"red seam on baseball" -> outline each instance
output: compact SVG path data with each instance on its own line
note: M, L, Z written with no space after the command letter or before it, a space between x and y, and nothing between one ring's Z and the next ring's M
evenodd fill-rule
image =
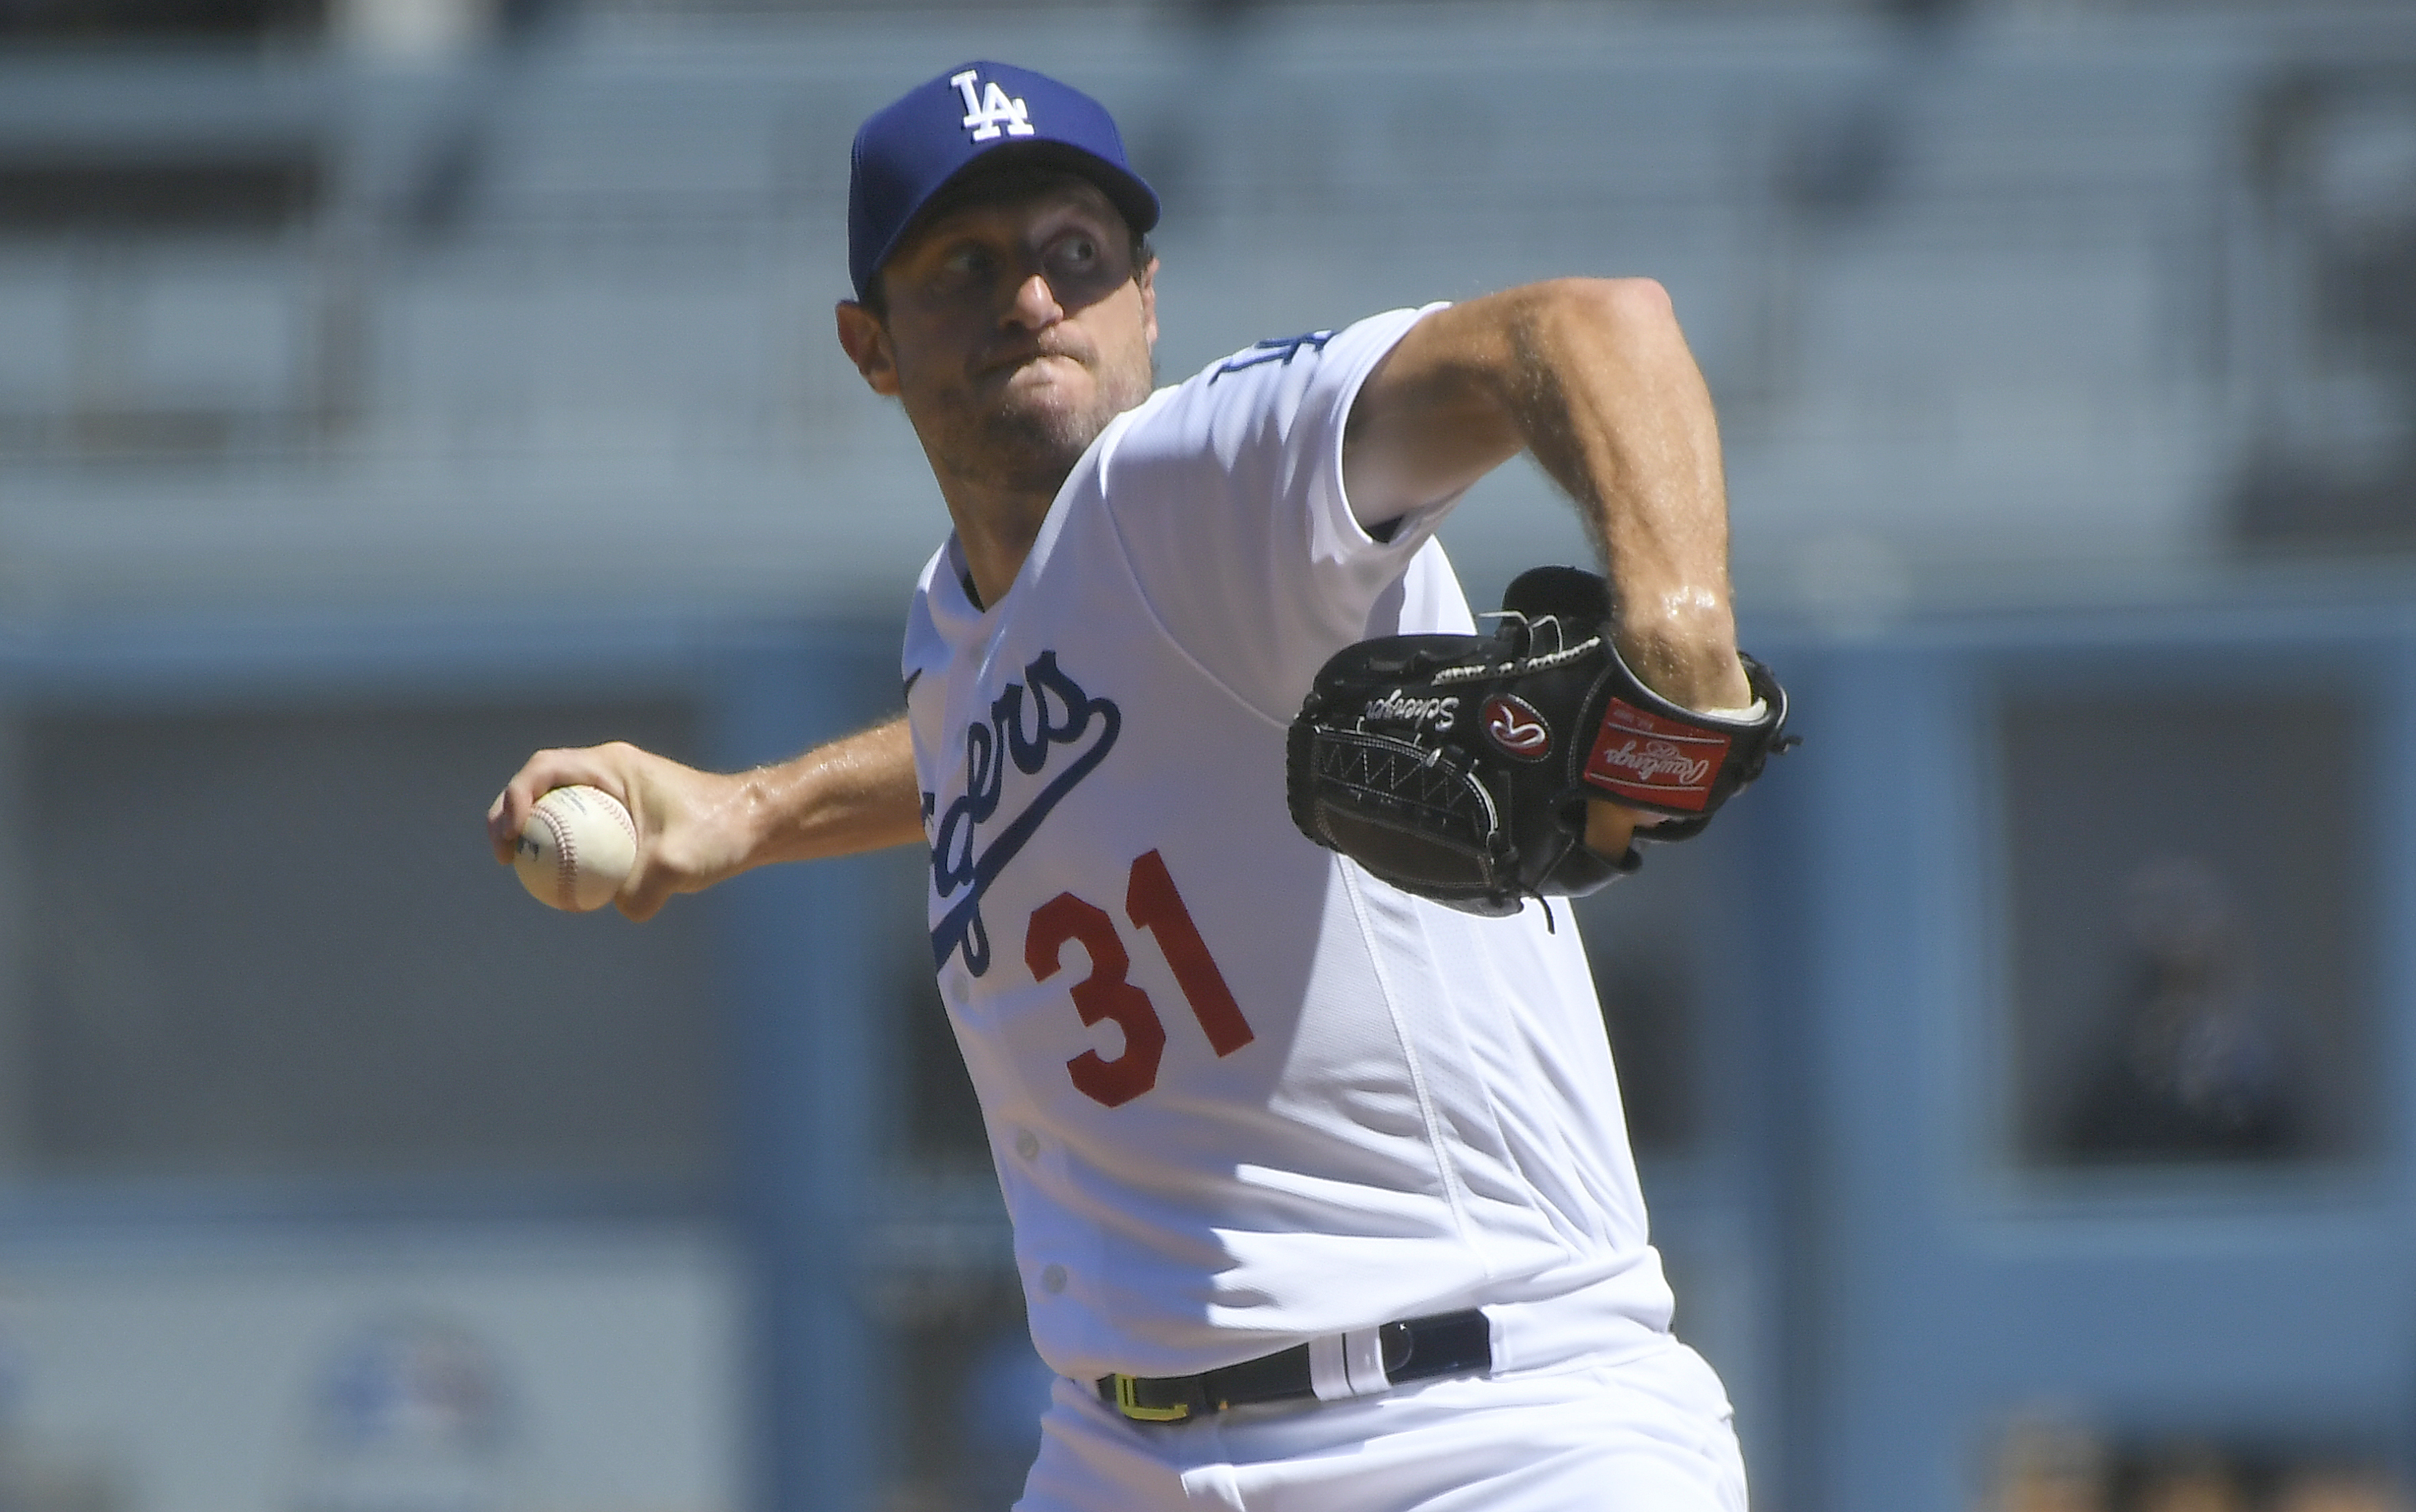
M548 811L549 827L553 832L557 848L557 889L558 906L566 911L578 911L576 891L576 846L566 823L554 811Z

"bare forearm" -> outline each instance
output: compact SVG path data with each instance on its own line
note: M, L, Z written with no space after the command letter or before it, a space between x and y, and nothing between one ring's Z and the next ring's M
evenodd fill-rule
M919 796L907 726L902 717L820 746L789 761L745 773L742 794L757 841L746 861L747 866L841 856L922 841Z
M1441 310L1415 324L1368 376L1354 400L1342 448L1346 489L1358 520L1371 528L1451 496L1524 449L1575 502L1606 567L1614 642L1633 671L1665 697L1699 710L1744 709L1754 698L1737 654L1728 569L1727 505L1717 428L1710 395L1661 286L1642 279L1565 279L1507 291ZM1608 856L1623 853L1639 816L1604 801L1591 804L1588 846Z
M758 865L842 856L921 840L919 799L906 725L901 718L823 745L784 763L731 775L701 771L624 742L538 752L512 777L487 813L488 833L497 861L507 865L536 798L553 787L581 783L598 786L627 806L638 830L638 858L614 902L632 919L649 919L673 894L698 891Z
M1372 526L1457 492L1524 448L1574 500L1606 564L1617 643L1638 675L1669 698L1699 708L1739 707L1751 699L1736 654L1728 578L1726 502L1717 428L1709 394L1662 289L1649 280L1567 279L1518 288L1442 310L1416 324L1370 376L1354 402L1344 446L1346 486L1360 520Z
M1511 382L1502 397L1521 439L1542 467L1574 500L1605 561L1611 589L1614 632L1623 655L1644 681L1672 699L1698 708L1742 707L1752 700L1737 654L1729 577L1726 497L1717 427L1710 394L1660 286L1642 280L1553 283L1530 291L1505 324Z

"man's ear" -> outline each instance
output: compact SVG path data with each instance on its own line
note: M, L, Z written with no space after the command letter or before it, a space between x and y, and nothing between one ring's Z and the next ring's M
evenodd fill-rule
M1148 262L1137 272L1135 279L1141 296L1145 337L1153 351L1158 336L1155 301L1155 276L1159 266L1159 260L1153 256Z
M835 311L838 341L869 387L878 394L894 397L899 392L895 359L884 323L869 308L853 300L840 300Z

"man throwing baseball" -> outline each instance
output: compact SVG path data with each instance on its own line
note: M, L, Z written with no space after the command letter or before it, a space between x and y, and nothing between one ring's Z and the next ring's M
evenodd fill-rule
M905 717L765 770L708 775L625 745L538 753L508 784L489 820L502 860L545 790L587 782L625 800L642 841L618 905L634 919L748 867L920 841L929 849L931 957L991 1139L1036 1348L1060 1379L1021 1504L1026 1512L1407 1512L1411 1508L1741 1512L1745 1490L1727 1401L1709 1368L1667 1332L1672 1304L1646 1224L1600 1013L1578 940L1537 902L1494 917L1441 905L1306 838L1286 806L1287 729L1329 657L1372 636L1472 634L1474 621L1432 531L1472 482L1524 449L1574 499L1606 561L1608 641L1668 720L1746 718L1758 703L1733 638L1721 461L1710 398L1661 289L1646 280L1564 280L1256 343L1173 387L1154 390L1157 204L1097 103L1042 74L985 61L947 70L867 120L855 142L850 207L852 298L837 307L838 340L873 392L898 400L915 429L955 524L913 593L904 651ZM1635 807L1571 804L1593 857L1629 858ZM1453 697L1380 699L1396 744L1454 724ZM1638 758L1605 735L1591 745L1594 766Z

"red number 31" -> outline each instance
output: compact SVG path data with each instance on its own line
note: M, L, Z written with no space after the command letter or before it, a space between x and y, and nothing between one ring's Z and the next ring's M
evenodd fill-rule
M1112 920L1104 910L1066 891L1041 906L1030 918L1025 945L1026 963L1035 981L1047 981L1059 971L1064 946L1078 943L1089 957L1090 972L1069 989L1073 1002L1086 1026L1110 1019L1123 1030L1124 1051L1112 1060L1088 1049L1066 1064L1075 1087L1103 1105L1115 1108L1155 1086L1166 1041L1166 1029L1145 991L1127 980L1131 960ZM1131 924L1153 935L1192 1011L1218 1057L1230 1055L1255 1039L1195 925L1158 851L1154 849L1132 861L1125 905Z

